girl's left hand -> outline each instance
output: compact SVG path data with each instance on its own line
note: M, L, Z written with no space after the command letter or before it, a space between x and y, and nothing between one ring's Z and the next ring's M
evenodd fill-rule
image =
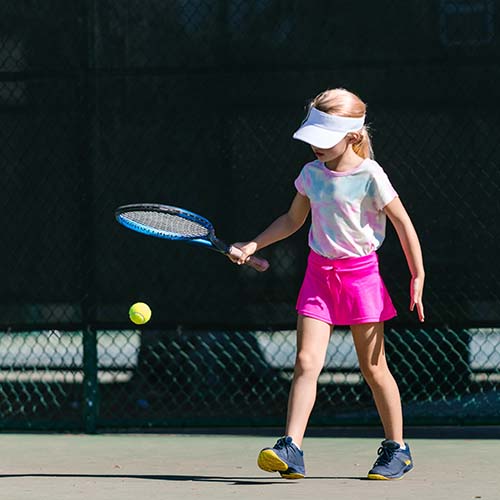
M418 315L420 322L423 322L425 318L424 313L424 308L422 300L424 283L424 278L416 277L411 279L410 294L411 299L410 306L410 311L413 311L416 305Z

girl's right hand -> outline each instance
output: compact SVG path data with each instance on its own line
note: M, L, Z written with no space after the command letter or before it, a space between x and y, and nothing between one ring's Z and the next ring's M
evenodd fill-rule
M239 265L245 264L249 257L255 253L257 249L257 244L253 241L248 242L241 242L233 243L232 246L239 249L243 253L238 259L228 254L229 259L235 263Z

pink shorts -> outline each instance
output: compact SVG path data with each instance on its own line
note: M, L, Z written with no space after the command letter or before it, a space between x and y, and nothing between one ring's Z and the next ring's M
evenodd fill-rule
M320 320L332 325L350 325L385 321L397 316L396 311L379 272L378 255L374 252L366 256L341 259L329 259L311 251L308 258L308 263L303 283L299 293L296 308L299 314Z

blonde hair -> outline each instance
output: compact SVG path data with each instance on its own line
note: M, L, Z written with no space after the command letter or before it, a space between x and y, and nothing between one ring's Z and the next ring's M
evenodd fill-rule
M309 105L309 110L312 106L323 112L340 116L358 118L365 115L367 106L357 95L343 88L338 88L334 89L329 89L319 94L313 99ZM353 151L359 156L363 158L374 158L374 156L368 127L365 124L359 132L351 133L359 136L357 141L352 144Z

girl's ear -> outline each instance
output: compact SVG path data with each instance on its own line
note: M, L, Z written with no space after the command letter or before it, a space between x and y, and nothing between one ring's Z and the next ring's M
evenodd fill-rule
M356 144L362 141L362 135L356 132L352 132L347 134L348 143L352 145L352 144Z

